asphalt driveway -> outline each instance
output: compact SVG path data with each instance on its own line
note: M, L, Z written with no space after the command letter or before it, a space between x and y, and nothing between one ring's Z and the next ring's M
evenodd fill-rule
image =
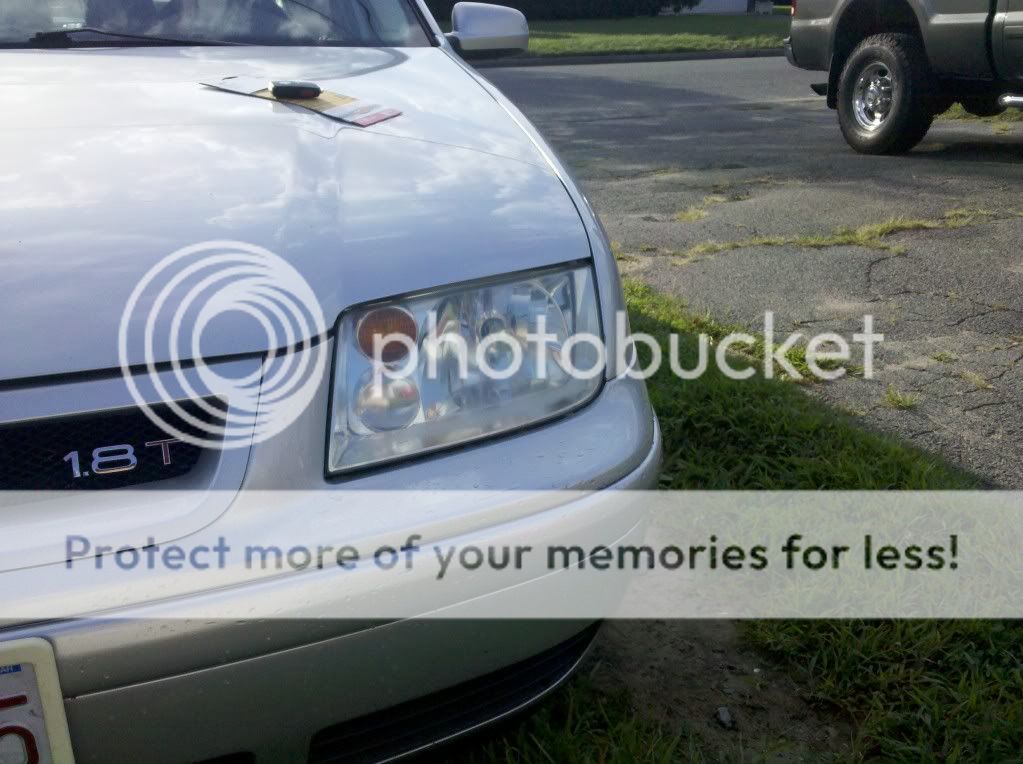
M860 416L864 422L945 455L1001 486L1023 488L1023 194L1023 127L967 122L939 122L918 150L903 158L860 157L845 146L832 113L808 88L822 76L790 68L782 58L491 70L485 73L533 119L575 171L619 247L622 270L686 300L693 309L757 329L767 310L773 311L780 331L856 333L869 313L886 339L880 348L875 380L851 378L806 389ZM834 235L840 228L863 232L895 217L908 229L880 237Z

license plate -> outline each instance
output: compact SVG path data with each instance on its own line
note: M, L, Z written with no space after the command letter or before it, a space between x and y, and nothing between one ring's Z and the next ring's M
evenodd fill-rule
M0 764L62 764L74 762L54 655L49 643L39 638L0 643Z

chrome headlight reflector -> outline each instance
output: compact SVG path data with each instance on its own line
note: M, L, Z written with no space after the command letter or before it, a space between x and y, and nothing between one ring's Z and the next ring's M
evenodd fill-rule
M441 290L346 312L339 322L328 450L328 473L338 473L370 467L449 448L532 425L562 415L590 401L601 387L607 369L592 267L574 265Z

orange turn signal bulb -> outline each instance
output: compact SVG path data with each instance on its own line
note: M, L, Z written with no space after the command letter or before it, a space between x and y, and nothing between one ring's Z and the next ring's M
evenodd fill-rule
M388 337L394 336L407 337L411 345L416 345L418 337L418 328L412 315L406 309L395 307L384 307L373 310L364 316L358 324L356 333L359 348L366 357L372 360L379 360L386 364L402 362L409 354L408 343L395 339L384 341ZM383 343L378 353L376 346L379 341Z

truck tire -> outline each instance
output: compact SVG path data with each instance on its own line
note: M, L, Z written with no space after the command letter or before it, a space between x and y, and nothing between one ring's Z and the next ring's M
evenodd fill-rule
M900 154L912 148L925 136L933 121L935 92L932 74L921 43L913 34L885 33L871 36L862 41L848 57L840 77L837 104L840 127L849 145L858 152L868 154Z
M1006 107L1002 106L999 102L998 96L973 96L960 99L960 103L965 111L974 116L981 117L991 117L996 116L1006 111Z

